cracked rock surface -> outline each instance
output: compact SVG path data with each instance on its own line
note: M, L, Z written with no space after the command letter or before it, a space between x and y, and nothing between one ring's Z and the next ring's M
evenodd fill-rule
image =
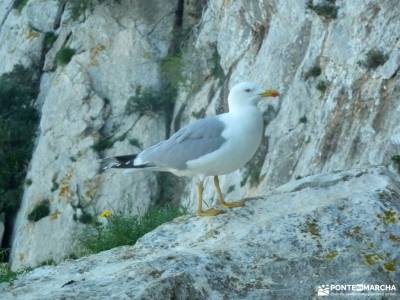
M14 0L2 0L0 4L0 74L11 71L18 63L40 70L40 91L37 103L41 116L35 147L27 176L33 183L25 188L22 203L13 228L6 224L6 235L12 235L10 259L14 270L29 266L34 267L49 259L59 262L73 253L78 235L87 225L80 221L81 216L87 214L94 216L105 209L132 215L141 215L156 202L162 202L166 189L158 175L149 173L123 174L118 170L99 174L99 160L104 157L138 152L166 137L188 123L208 115L213 115L227 110L227 97L230 87L243 80L252 80L267 88L279 89L281 96L278 101L259 103L265 118L265 135L260 149L253 160L242 169L221 178L221 186L228 199L273 194L291 185L299 195L308 191L332 191L331 200L343 192L341 188L346 182L330 180L318 183L324 176L311 182L295 179L328 173L334 179L336 170L350 170L378 165L385 165L396 182L396 168L391 159L400 152L400 6L397 0L335 1L336 17L322 15L304 0L199 1L165 0L131 1L105 1L86 11L76 19L71 17L70 2L31 0L20 11L12 8ZM326 228L318 220L338 215L340 210L330 211L322 200L319 214L309 218L305 215L295 216L299 226L292 230L300 240L300 232L307 223L314 234L309 235L304 246L299 239L297 248L321 250L303 261L292 262L295 269L306 266L316 271L320 255L332 256L337 236L342 235L342 224L330 225L331 233L321 234ZM168 85L173 85L173 109L148 113L127 110L127 105L140 89L149 89L157 95L165 95ZM290 231L279 217L277 205L275 219L268 221L271 216L270 207L262 204L276 205L268 199L252 201L244 211L248 214L259 205L260 215L272 231L261 230L261 236L267 239L277 229L275 240L284 239L286 231ZM192 179L173 179L168 183L174 201L195 210L195 185ZM381 202L369 188L389 180L388 175L369 174L348 179L361 185L360 178L379 178L357 190L353 198L349 188L341 201L346 204L345 198L353 199L365 188L375 209ZM44 198L50 202L50 215L36 222L28 221L27 216ZM342 214L349 223L355 214L365 222L373 215L377 222L375 211L355 210L356 203L350 202L355 211L344 208ZM75 49L75 54L67 64L60 64L56 58L59 51L66 48ZM211 182L205 188L205 202L211 206L216 200ZM312 209L316 204L304 195L302 205L291 211ZM254 279L259 288L272 289L278 280L273 278L261 283ZM195 284L184 292L202 296L204 291ZM370 61L371 50L381 54L378 64ZM192 218L185 221L188 227L192 221L207 225L209 221ZM55 34L55 43L45 44L49 31ZM385 249L390 243L376 240L374 247ZM215 219L219 222L241 211L236 210ZM176 282L186 281L194 274L187 274L176 277ZM283 245L274 255L287 259ZM240 252L246 247L235 243L230 248ZM244 281L237 285L244 289L251 286L251 281ZM223 284L235 286L236 276ZM161 284L169 286L175 279L169 279ZM332 244L323 244L323 239L332 239ZM346 263L356 256L351 252ZM345 259L344 249L338 259ZM348 244L337 244L343 250ZM243 227L248 221L243 215Z
M268 194L255 198L248 198L245 207L232 209L221 215L211 218L183 216L161 226L144 236L133 247L120 247L74 261L66 261L57 266L40 267L19 277L11 286L0 285L1 299L283 299L308 299L315 293L316 285L341 282L352 283L397 284L400 273L399 268L393 269L392 263L400 259L398 250L400 233L400 180L384 167L374 167L312 176L286 184Z

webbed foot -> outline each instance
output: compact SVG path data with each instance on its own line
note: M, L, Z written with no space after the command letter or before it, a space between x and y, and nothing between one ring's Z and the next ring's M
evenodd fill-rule
M221 203L221 206L225 208L232 208L241 207L245 206L244 201L235 201L225 202L225 201Z
M196 215L199 216L215 216L223 213L223 211L215 208L209 208L211 209L197 211Z

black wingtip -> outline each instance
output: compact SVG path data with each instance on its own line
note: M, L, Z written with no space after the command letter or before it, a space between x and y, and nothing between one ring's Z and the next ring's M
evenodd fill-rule
M134 161L137 155L133 155L128 155L112 157L103 159L101 162L101 171L104 171L111 168L135 168L134 163Z

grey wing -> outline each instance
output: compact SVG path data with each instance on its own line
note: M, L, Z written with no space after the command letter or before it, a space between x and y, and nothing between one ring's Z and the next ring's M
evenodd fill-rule
M181 170L185 169L188 161L193 160L215 151L221 147L225 141L225 138L221 135L225 127L224 123L216 117L209 117L207 118L198 120L179 130L167 140L161 142L145 150L138 155L142 163L148 163L163 168L171 168Z

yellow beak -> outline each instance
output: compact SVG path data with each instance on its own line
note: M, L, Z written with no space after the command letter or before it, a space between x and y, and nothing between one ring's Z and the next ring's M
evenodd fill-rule
M274 90L266 90L261 93L259 95L263 97L276 97L280 95L278 91Z

